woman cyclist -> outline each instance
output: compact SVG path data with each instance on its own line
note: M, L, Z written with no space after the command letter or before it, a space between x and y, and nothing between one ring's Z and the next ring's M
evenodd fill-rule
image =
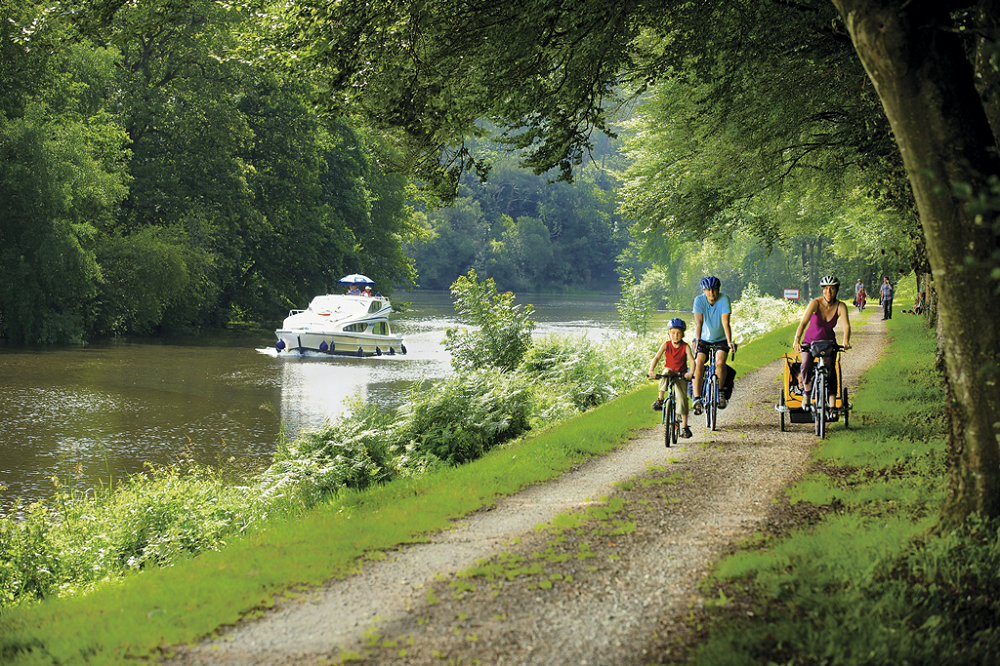
M823 340L836 341L835 327L842 318L844 326L843 348L851 349L850 340L851 331L848 308L845 303L837 299L840 284L838 278L829 275L824 277L819 281L824 295L814 299L809 303L797 329L793 341L793 348L801 353L801 367L799 383L803 393L803 407L807 409L811 406L812 354L810 353L811 343ZM830 384L830 408L833 408L838 389L836 373L834 367L836 355L832 355L821 359L829 370Z

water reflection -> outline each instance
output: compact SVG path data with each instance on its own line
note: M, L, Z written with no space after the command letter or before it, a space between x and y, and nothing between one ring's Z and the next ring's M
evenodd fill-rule
M262 465L271 459L283 422L288 436L294 437L302 427L317 427L341 414L346 400L355 396L386 407L399 406L413 382L439 379L450 375L450 356L441 344L445 328L457 324L448 292L401 294L399 299L412 302L406 314L393 316L393 327L405 335L408 355L367 358L276 355L272 335L207 337L194 340L145 342L111 341L82 348L36 349L0 347L0 382L5 400L0 403L0 483L9 488L0 498L0 507L9 508L14 498L36 499L51 494L50 476L74 481L81 490L143 469L145 463L169 464L186 457L211 465L233 457ZM614 330L618 322L613 299L527 297L516 302L536 304L537 333L569 332L601 337Z

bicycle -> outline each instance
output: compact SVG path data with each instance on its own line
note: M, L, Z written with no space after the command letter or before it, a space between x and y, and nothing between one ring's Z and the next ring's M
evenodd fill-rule
M720 344L714 343L707 346L708 350L708 362L705 366L705 372L701 394L702 402L706 416L707 427L714 432L717 428L717 413L721 389L719 385L716 373L716 351L727 349ZM693 396L693 380L689 388L689 394ZM732 358L735 358L736 347L734 343L732 350Z
M815 364L811 387L812 404L807 408L811 411L814 424L814 432L820 439L824 439L827 429L827 423L838 420L839 415L836 406L829 408L829 369L822 359L837 356L846 349L833 341L817 341L810 344L810 353ZM840 396L845 428L849 428L849 412L851 407L848 400L848 390L838 372L838 381L841 391ZM840 370L835 359L834 366L835 372Z
M668 382L664 393L664 397L662 409L662 421L664 425L665 446L668 448L677 443L679 437L681 420L677 407L674 389L674 383L676 378L681 376L681 373L667 368L663 374L656 374L655 379L667 378Z

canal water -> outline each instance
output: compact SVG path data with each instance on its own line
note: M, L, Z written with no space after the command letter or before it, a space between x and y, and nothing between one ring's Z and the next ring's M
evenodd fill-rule
M16 497L29 501L52 495L52 476L81 490L143 470L146 464L165 465L185 459L218 466L234 460L244 467L265 467L282 434L293 439L302 428L314 428L339 416L352 396L390 408L400 405L414 381L443 379L451 373L450 356L441 344L445 328L458 325L449 292L398 293L394 300L411 302L406 312L390 317L394 331L404 334L408 355L361 358L276 354L273 335L226 335L177 340L135 341L116 340L72 348L0 348L0 487L0 508L9 509ZM538 335L556 332L588 335L596 340L617 333L619 322L614 298L528 295L515 301L534 304Z

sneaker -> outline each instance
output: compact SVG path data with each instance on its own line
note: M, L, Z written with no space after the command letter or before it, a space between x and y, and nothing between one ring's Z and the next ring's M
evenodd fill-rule
M693 406L693 411L695 415L701 415L704 410L702 399L699 397L694 399Z
M802 407L807 410L811 408L811 398L809 393L803 393Z
M663 409L664 400L658 399L653 402L651 406L653 411L659 411Z
M683 427L680 432L679 437L685 439L693 437L690 427Z
M718 401L718 408L720 409L724 409L726 408L728 404L727 400L723 396L719 396Z

